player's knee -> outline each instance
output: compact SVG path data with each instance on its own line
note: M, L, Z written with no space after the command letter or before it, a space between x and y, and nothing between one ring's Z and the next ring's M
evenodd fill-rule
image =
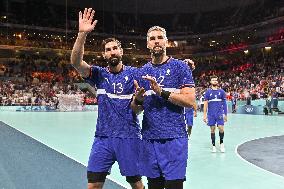
M184 179L178 179L174 180L167 180L165 183L165 188L168 189L183 189L183 185Z
M224 131L224 129L221 125L219 128L219 132L223 133Z
M104 183L107 175L108 175L108 172L94 172L88 171L87 174L88 183Z
M138 176L126 176L126 181L129 183L135 183L139 181L141 181L141 176L137 175Z
M88 183L88 189L102 189L103 187L103 183L99 182L101 183Z
M151 178L147 177L148 183L148 189L164 189L165 185L165 181L164 177Z

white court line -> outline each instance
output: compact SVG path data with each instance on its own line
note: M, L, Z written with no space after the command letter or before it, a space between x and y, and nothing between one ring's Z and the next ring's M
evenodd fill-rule
M74 161L86 167L88 166L86 165L85 165L77 160L76 160L73 158L65 154L64 153L57 150L52 147L51 147L36 139L22 131L21 131L18 129L17 129L2 121L2 123L3 123L23 134L31 138L44 145L61 154ZM108 179L120 186L126 189L127 189L127 186L124 186L123 184L116 181L111 178L110 179L108 175L107 178Z
M278 177L279 178L284 179L284 177L275 173L260 167L250 162L245 159L239 154L237 150L239 146L245 143L252 141L266 138L273 137L284 136L283 134L281 135L275 135L263 137L257 138L250 140L248 140L244 142L238 144L235 148L235 154L243 161L249 164L250 165L252 165L260 170L264 171Z

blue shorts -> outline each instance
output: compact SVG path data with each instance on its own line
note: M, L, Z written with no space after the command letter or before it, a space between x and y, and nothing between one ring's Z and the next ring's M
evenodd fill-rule
M188 155L188 138L178 138L176 139L160 139L142 140L142 144L140 156L140 162L141 168L140 166L141 174L144 176L152 178L156 178L162 176L167 180L185 179Z
M215 125L220 126L224 126L224 119L223 114L219 114L221 115L209 115L207 116L208 122L208 124L206 125L211 126L217 126Z
M124 176L133 176L140 175L139 170L139 156L141 141L141 139L135 138L121 138L99 137L95 137L89 158L87 170L93 172L110 172L112 165L117 161L119 166L121 175Z
M193 115L194 117L193 112L194 111L190 112L192 111L189 111L185 112L185 117L186 125L189 126L193 126Z

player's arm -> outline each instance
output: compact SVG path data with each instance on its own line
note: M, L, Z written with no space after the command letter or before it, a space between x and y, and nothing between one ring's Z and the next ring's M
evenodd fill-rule
M184 107L193 107L193 109L196 102L195 95L195 91L193 79L191 70L187 68L189 67L188 66L192 68L192 65L195 69L194 64L194 63L192 60L188 59L187 59L184 61L188 64L183 64L179 65L181 66L182 73L181 71L182 85L183 85L181 88L180 93L167 93L170 94L168 100L172 103L179 106ZM165 92L162 89L161 94L162 98L163 97Z
M135 95L133 95L132 101L130 107L131 105L131 109L137 114L140 114L143 110L143 103L145 95L145 89L140 87L139 86L137 81L135 80L134 79Z
M141 77L149 81L150 81L150 86L153 91L159 96L160 96L166 100L167 100L174 104L184 107L192 107L195 102L195 88L193 88L185 87L180 90L180 93L178 93L166 91L162 89L154 78L150 76L143 76Z
M197 103L195 102L193 106L194 116L195 117L197 117Z
M195 99L195 88L194 88L185 87L180 90L180 93L173 93L175 92L170 93L168 100L172 103L179 106L186 107L192 107L196 106Z
M93 21L93 17L95 13L95 11L90 8L89 9L85 8L83 15L80 10L79 15L79 32L71 53L71 63L73 67L77 70L82 77L88 77L90 73L90 65L89 65L83 60L84 50L84 45L86 40L87 34L93 30L97 22L97 20Z
M189 59L185 59L184 61L186 62L193 72L194 69L195 71L195 64L193 60Z
M207 117L208 105L208 101L206 100L204 101L203 114L203 121L206 122L207 122Z
M195 100L193 107L194 111L197 111L197 104Z
M135 95L134 94L131 104L131 108L137 115L141 113L143 110L143 105L142 107L143 101L141 101L137 100Z
M226 98L226 94L223 90L223 96L222 101L223 105L224 119L225 123L227 120L227 105Z

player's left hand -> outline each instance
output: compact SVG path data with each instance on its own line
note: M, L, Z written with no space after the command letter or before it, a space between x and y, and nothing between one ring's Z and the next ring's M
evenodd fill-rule
M227 117L228 116L224 115L224 122L227 122Z
M197 111L194 111L194 117L197 117Z
M194 61L193 61L190 59L185 59L184 62L185 62L190 66L192 70L195 70L195 65Z
M206 115L203 116L203 121L206 123L208 123L208 120Z
M159 85L155 79L156 78L154 78L150 76L142 76L142 78L147 80L150 81L150 86L153 91L158 95L161 96L161 93L162 89Z
M135 80L134 79L135 94L135 98L139 101L143 102L145 97L145 90L144 88L139 86L138 82Z

